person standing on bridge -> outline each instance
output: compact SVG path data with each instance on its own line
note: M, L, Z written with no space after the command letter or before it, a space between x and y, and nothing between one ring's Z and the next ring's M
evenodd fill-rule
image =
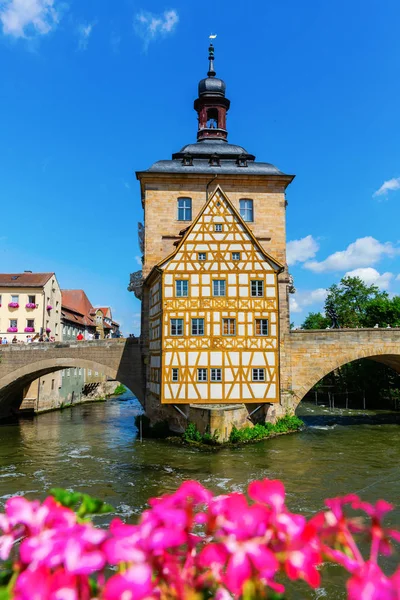
M78 336L77 334L76 338L78 341L82 341L84 338L84 337L81 331L79 331Z

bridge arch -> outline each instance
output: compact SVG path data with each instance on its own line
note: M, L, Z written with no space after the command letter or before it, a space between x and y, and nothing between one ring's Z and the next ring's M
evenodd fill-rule
M0 418L15 413L22 401L24 388L37 379L50 373L70 368L84 368L103 373L112 379L119 381L123 384L143 403L143 389L140 348L138 344L134 344L127 340L121 342L114 340L108 342L97 342L51 345L34 345L19 347L10 347L0 352L1 359L0 366Z
M358 346L346 352L345 350L338 356L324 356L320 361L315 356L303 361L301 373L296 374L293 378L293 408L295 409L301 401L316 384L332 372L350 363L360 360L366 359L381 363L400 373L400 343L397 349L381 347L374 348Z

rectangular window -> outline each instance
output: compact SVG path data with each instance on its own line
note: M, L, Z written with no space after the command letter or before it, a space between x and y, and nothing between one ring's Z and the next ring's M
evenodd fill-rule
M33 328L34 330L34 319L27 319L26 324L27 322L27 328Z
M61 377L64 378L65 376L65 370L62 370L61 373Z
M82 375L82 368L79 368L79 375Z
M100 375L99 374L98 371L95 371L94 374L96 376Z
M188 295L188 280L177 280L175 281L176 287L176 297L187 297Z
M179 369L177 368L173 368L172 371L172 381L174 382L178 382L179 380Z
M222 232L223 230L223 225L221 224L215 224L214 230L216 231L214 232Z
M200 382L207 382L207 369L203 368L198 368L197 371L197 380Z
M19 295L11 295L11 302L14 303L19 303Z
M251 283L251 296L254 297L263 297L264 295L264 281L262 280L252 280Z
M66 374L69 378L70 377L70 373L71 369L69 368L67 369L66 370Z
M171 336L179 336L183 335L183 319L171 319L170 324Z
M206 259L207 256L205 252L199 252L198 255L198 260L201 261L207 260Z
M226 295L226 291L225 280L213 280L213 296L224 296Z
M191 221L192 219L192 202L191 198L178 198L178 220L181 221Z
M204 318L193 318L191 322L191 334L194 335L204 335Z
M36 296L34 295L28 295L28 303L31 304L36 304Z
M55 385L55 381L53 378L51 381L51 390L54 390Z
M241 257L240 252L232 252L232 260L239 261Z
M268 334L268 319L256 319L255 324L255 334L258 336L267 336Z
M252 371L252 380L255 381L265 381L265 369L259 368L253 368Z
M9 327L12 328L17 328L17 319L10 319L9 322L10 323Z
M223 321L223 335L236 335L236 319L228 318L224 318Z
M211 371L211 381L217 382L215 381L222 381L222 369L220 368L212 368Z
M92 374L92 373L91 369L88 369L88 376L91 376Z
M252 222L254 220L253 215L253 200L249 199L240 199L239 203L240 209L240 214L244 221L248 222Z

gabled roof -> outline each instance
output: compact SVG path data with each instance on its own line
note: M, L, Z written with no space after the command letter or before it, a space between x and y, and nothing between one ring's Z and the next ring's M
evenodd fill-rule
M96 310L101 310L105 318L109 318L112 319L112 316L110 307L95 307Z
M174 251L156 265L146 279L148 279L155 269L162 269L163 265L179 252L180 249L187 239L214 197L218 192L222 195L225 201L237 220L242 226L258 250L275 271L281 272L285 267L266 252L262 246L258 241L247 224L243 219L232 203L219 185L218 185L215 190L211 195L182 238Z
M0 287L43 287L48 281L51 277L55 275L54 273L38 273L25 272L21 273L5 274L0 274Z
M91 303L83 290L62 290L62 306L70 309L83 315L89 315L92 308L93 308Z

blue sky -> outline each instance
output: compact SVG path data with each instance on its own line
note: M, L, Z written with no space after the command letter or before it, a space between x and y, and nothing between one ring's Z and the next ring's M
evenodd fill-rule
M206 74L208 35L216 32L216 72L227 81L227 94L232 103L228 118L229 142L240 144L261 159L297 176L288 190L288 254L298 293L292 299L292 320L299 325L308 311L320 308L326 287L351 271L393 293L400 293L400 110L400 37L398 33L400 6L395 0L327 3L315 0L300 3L294 0L237 2L217 0L211 3L118 0L4 0L0 4L0 42L2 123L0 141L0 271L55 271L63 288L84 288L94 305L112 305L114 317L122 322L124 332L138 331L140 304L127 289L129 273L138 269L137 221L142 220L139 186L133 174L195 140L197 122L192 106L199 79Z

